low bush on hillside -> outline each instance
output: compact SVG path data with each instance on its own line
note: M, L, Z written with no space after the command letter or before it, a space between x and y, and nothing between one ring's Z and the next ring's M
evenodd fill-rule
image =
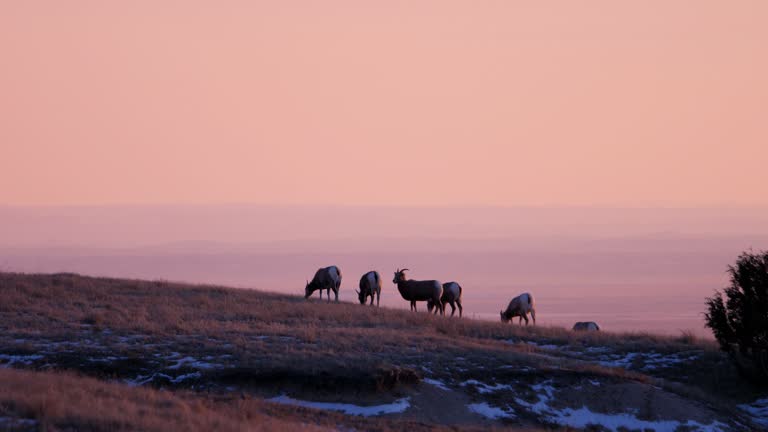
M706 325L711 328L722 350L728 352L741 372L757 383L768 386L768 250L758 253L746 252L740 255L735 265L729 267L730 285L721 292L716 292L714 296L707 299L708 310L706 314Z

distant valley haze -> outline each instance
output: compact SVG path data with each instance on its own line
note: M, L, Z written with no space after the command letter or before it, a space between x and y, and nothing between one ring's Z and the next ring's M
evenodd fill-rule
M666 209L561 207L417 207L217 205L146 205L142 206L0 206L0 269L7 271L42 272L75 272L96 275L220 284L302 295L304 283L318 267L337 264L344 274L340 299L354 302L359 276L371 269L378 270L384 279L383 305L406 308L391 280L395 268L411 267L411 277L459 281L465 288L465 311L470 318L497 319L497 313L514 295L528 290L538 297L540 324L570 325L577 320L596 320L609 330L648 331L675 334L687 328L703 336L703 298L727 284L726 268L742 250L768 248L768 208L690 208Z

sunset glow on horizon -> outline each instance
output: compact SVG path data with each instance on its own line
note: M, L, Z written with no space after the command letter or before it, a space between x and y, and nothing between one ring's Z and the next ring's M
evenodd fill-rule
M559 206L767 206L765 162L768 158L768 57L763 54L768 37L768 3L760 1L543 2L353 1L170 2L28 1L0 4L0 148L0 204L25 205L204 203Z

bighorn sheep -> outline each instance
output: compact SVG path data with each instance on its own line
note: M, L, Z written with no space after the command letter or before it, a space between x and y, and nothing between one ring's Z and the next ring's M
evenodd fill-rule
M510 322L515 316L520 317L519 324L520 324L524 318L527 326L529 321L526 314L530 313L534 324L536 323L535 312L535 305L533 296L528 293L524 293L511 300L506 310L504 311L500 311L501 322L506 323Z
M443 288L440 282L436 280L415 281L415 280L406 279L405 272L409 269L398 269L394 275L393 283L397 284L398 290L404 300L410 301L411 311L417 311L416 304L417 301L433 301L436 306L435 313L439 310L442 316L444 313L444 309L440 300Z
M450 304L452 311L451 316L454 316L456 307L458 304L459 312L459 316L462 317L463 309L461 302L462 294L462 287L456 282L443 283L443 293L440 300L444 309L446 304ZM427 305L429 311L431 312L435 305L435 304L432 300L428 300Z
M600 328L597 323L593 322L576 322L573 327L573 331L600 331Z
M370 305L373 305L374 297L374 293L376 296L376 305L379 306L381 287L381 279L377 271L370 271L362 276L359 283L360 290L356 292L359 298L360 304L365 304L368 296L370 296Z
M322 290L325 289L327 293L328 301L330 301L330 290L332 289L335 294L335 301L339 302L339 289L341 284L342 276L340 269L336 266L332 266L324 268L318 269L311 282L308 280L305 288L305 298L309 298L315 290L320 290L320 299L322 299Z

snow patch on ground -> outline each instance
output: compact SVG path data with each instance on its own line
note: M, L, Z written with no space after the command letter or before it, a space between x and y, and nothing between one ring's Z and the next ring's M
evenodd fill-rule
M553 396L555 388L550 384L552 380L547 380L547 381L537 384L531 386L531 389L535 391L538 397L538 401L534 403L531 403L519 398L515 398L515 402L520 405L535 413L540 414L549 409L548 402Z
M93 358L95 357L88 358L88 361L96 363L110 363L116 361L129 359L126 357L106 356L108 357L98 358Z
M507 390L512 389L512 386L505 384L497 384L491 385L472 379L460 383L461 386L474 386L478 392L482 394L491 393L500 390Z
M768 398L762 398L764 399L759 399L750 404L744 404L738 405L738 408L748 413L752 419L753 422L762 426L768 427Z
M210 369L216 367L217 365L210 363L197 360L193 357L188 356L175 360L177 362L173 365L168 367L168 369L175 370L185 366L197 369Z
M655 352L642 353L634 352L620 354L613 354L603 355L598 357L598 364L610 367L618 367L627 369L637 361L644 365L639 370L651 370L670 367L681 363L693 361L699 357L697 354L690 354L686 355L681 353L667 354L663 354Z
M20 364L29 365L35 361L42 359L44 356L36 354L30 355L20 355L4 354L0 354L0 361L5 361L5 363L1 364L0 363L0 367L9 367L15 364Z
M194 372L192 373L184 374L174 377L166 374L160 373L154 373L150 375L138 375L134 380L128 379L124 381L129 385L134 386L140 386L148 383L153 381L158 378L163 378L174 384L179 384L186 380L193 379L198 379L203 376L198 372Z
M561 348L560 346L552 344L539 344L535 342L530 342L530 341L526 344L532 345L540 349L549 350L557 350Z
M0 427L9 428L9 430L13 430L20 427L33 427L38 425L38 421L33 419L26 419L3 416L0 416Z
M726 425L716 421L710 424L706 425L690 420L686 422L681 422L673 420L663 420L651 421L638 419L634 414L625 413L607 414L593 412L584 406L578 409L567 408L559 411L555 410L546 418L555 423L576 428L584 428L590 425L600 425L612 431L617 431L626 429L633 430L653 430L657 432L674 432L682 428L689 431L712 432L726 432Z
M277 403L318 409L342 412L349 415L357 415L366 417L386 414L401 413L408 409L410 405L408 397L396 400L394 403L388 404L369 406L363 406L351 404L307 401L292 398L286 395L282 395L269 399L266 401Z
M450 391L450 388L443 382L442 381L430 378L425 378L423 381L428 384L432 385L441 389L442 390L446 391Z
M282 342L290 342L299 341L299 339L294 337L288 336L261 335L257 335L259 336L252 336L251 339L258 340L276 340Z
M469 410L482 416L491 419L508 418L512 418L516 417L513 411L509 410L505 410L500 408L494 407L486 403L474 403L467 406Z
M551 350L557 350L561 348L561 346L553 344L543 344L533 341L520 341L523 343L527 345L533 346L540 349ZM505 342L513 344L518 343L514 339L510 339Z
M514 398L517 404L541 416L544 420L564 426L579 428L584 428L590 425L600 425L612 431L618 431L624 428L632 430L644 430L649 429L658 432L673 432L682 427L691 432L724 432L728 430L725 424L716 421L706 425L690 420L683 422L672 420L659 420L655 421L641 420L633 413L618 413L610 414L593 412L585 406L577 409L571 408L558 409L550 406L550 401L554 400L555 388L551 384L552 380L530 386L538 396L538 401L534 403L523 400L519 398Z

